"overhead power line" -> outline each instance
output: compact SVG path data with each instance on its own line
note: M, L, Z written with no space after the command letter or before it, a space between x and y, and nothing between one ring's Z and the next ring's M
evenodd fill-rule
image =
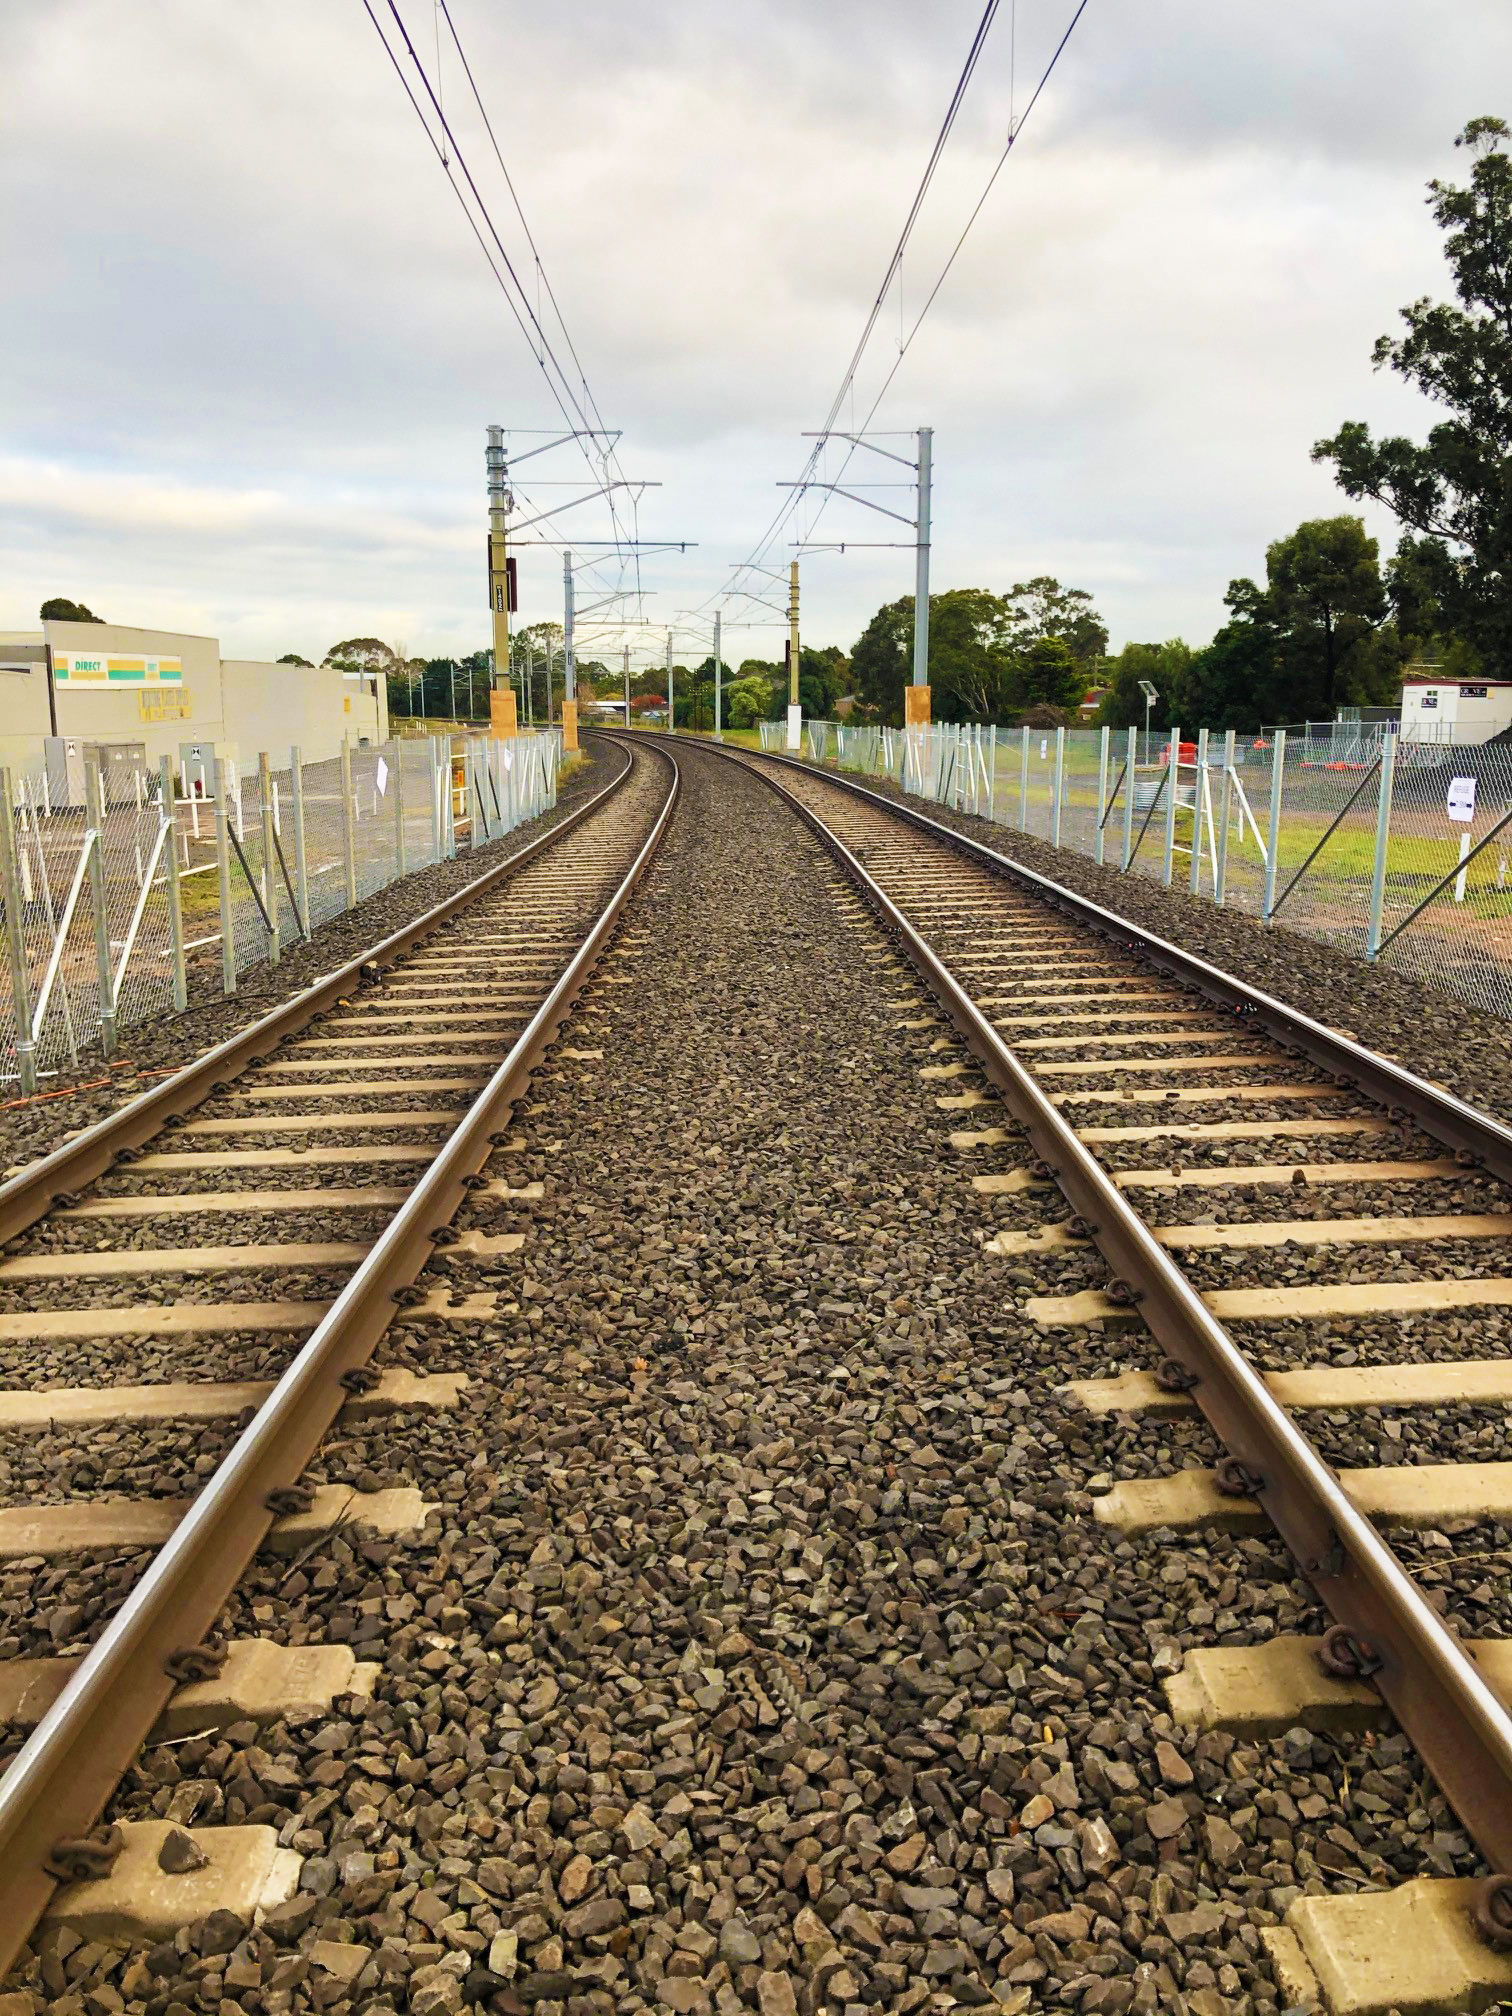
M435 118L429 118L371 1L360 0L409 101L541 371L556 406L576 437L592 476L608 502L617 542L625 536L608 483L607 464L613 457L613 442L605 438L596 463L587 442L597 443L608 434L553 292L551 300L574 366L575 378L561 363L505 245L440 100L394 0L385 3ZM543 282L544 267L492 129L448 7L447 22ZM453 162L465 181L466 192L453 174ZM582 400L575 386L582 383Z
M997 10L996 0L984 12L879 293L802 474L747 561L736 568L725 586L709 602L738 592L742 575L757 569L774 541L799 508L874 329L888 289L899 265ZM896 355L859 428L849 427L847 433L862 433L869 426L952 268L1013 149L1084 13L1088 0L1080 1L1039 79L1022 115L1010 121L1009 136L981 192L910 329L900 340ZM834 490L826 490L813 519L816 525ZM857 449L851 444L841 464L839 481Z

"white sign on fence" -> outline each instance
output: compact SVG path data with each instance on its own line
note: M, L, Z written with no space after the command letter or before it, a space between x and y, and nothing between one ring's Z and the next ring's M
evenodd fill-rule
M376 788L378 793L381 797L386 794L386 786L389 774L389 769L385 759L380 755L377 760L376 773Z
M1474 776L1453 778L1449 784L1447 798L1447 814L1450 820L1467 824L1473 821L1475 808L1476 780Z

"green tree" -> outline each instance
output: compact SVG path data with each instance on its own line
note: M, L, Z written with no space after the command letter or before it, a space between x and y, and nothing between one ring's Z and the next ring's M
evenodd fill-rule
M1021 704L1030 707L1039 705L1052 707L1068 714L1078 706L1086 687L1086 680L1067 641L1057 636L1040 636L1031 643L1018 662Z
M727 721L731 728L748 729L771 716L773 700L772 683L764 677L748 675L736 678L727 691Z
M300 654L291 652L281 656L276 662L280 664L289 664L308 668L312 662Z
M39 612L42 621L63 621L93 623L102 623L104 619L93 614L87 606L62 597L56 597L44 601Z
M1023 646L1038 638L1057 637L1067 646L1083 678L1083 692L1107 654L1108 632L1088 591L1064 588L1055 577L1041 576L1013 586L1004 598L1014 630Z
M1402 655L1395 630L1386 628L1390 602L1380 570L1378 541L1367 536L1361 519L1345 516L1303 522L1294 533L1267 548L1267 586L1263 616L1275 628L1284 701L1272 718L1331 718L1343 703L1383 703L1395 697Z
M853 689L868 714L884 722L901 722L904 688L910 674L913 638L913 598L907 597L885 604L873 615L855 645L850 658ZM784 680L779 698L785 705L786 689Z
M1154 686L1158 697L1149 715L1152 727L1170 727L1174 709L1180 709L1193 655L1191 648L1178 638L1161 644L1130 642L1104 667L1109 684L1098 714L1098 724L1116 728L1145 727L1146 714L1141 679Z
M1421 298L1402 311L1407 333L1398 341L1382 335L1372 354L1446 410L1449 417L1432 426L1423 444L1398 435L1375 439L1364 422L1346 422L1335 435L1314 445L1313 459L1332 461L1339 483L1351 498L1369 497L1389 507L1408 529L1400 556L1423 588L1444 633L1465 640L1498 674L1512 673L1512 163L1505 150L1512 133L1502 119L1486 117L1471 121L1455 141L1477 155L1467 187L1431 181L1428 206L1443 232L1458 305Z

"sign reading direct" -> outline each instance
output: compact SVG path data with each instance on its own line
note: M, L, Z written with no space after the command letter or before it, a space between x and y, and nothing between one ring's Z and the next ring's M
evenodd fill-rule
M80 652L59 651L54 653L54 678L57 685L84 688L182 685L182 665L179 657L166 657L92 654Z

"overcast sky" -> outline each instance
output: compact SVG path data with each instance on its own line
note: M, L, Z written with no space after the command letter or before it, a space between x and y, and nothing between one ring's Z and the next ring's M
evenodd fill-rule
M0 233L7 297L0 347L0 625L30 624L44 595L73 595L113 620L218 634L228 656L320 655L340 637L373 633L433 656L485 643L483 427L545 428L556 416L541 379L359 1L35 0L0 11ZM1305 518L1349 508L1307 450L1346 417L1422 432L1430 409L1368 361L1403 302L1446 286L1422 185L1467 172L1452 135L1477 113L1511 114L1512 12L1503 0L1274 0L1264 7L1181 0L1093 0L876 418L878 428L935 427L934 587L1003 587L1042 571L1094 592L1115 640L1211 636L1232 575L1263 572L1264 545ZM581 361L629 477L659 481L639 502L640 535L697 543L644 561L645 618L663 626L712 599L764 532L827 410L878 286L981 11L981 0L573 0L552 8L452 0L453 14ZM901 315L912 322L1075 3L1006 0L904 265ZM879 601L912 591L912 553L874 548L804 561L804 641L849 646ZM512 258L531 261L449 47L442 47L442 98ZM560 615L560 556L548 546L522 555L522 621ZM901 312L891 297L857 382L857 417L895 357ZM853 505L830 504L823 536L860 540L909 535ZM773 627L726 631L729 659L779 651L777 619L731 603ZM434 0L399 0L424 62L435 68ZM565 486L583 471L567 449L530 466ZM563 520L581 540L610 531L597 504ZM531 487L543 505L578 493Z

